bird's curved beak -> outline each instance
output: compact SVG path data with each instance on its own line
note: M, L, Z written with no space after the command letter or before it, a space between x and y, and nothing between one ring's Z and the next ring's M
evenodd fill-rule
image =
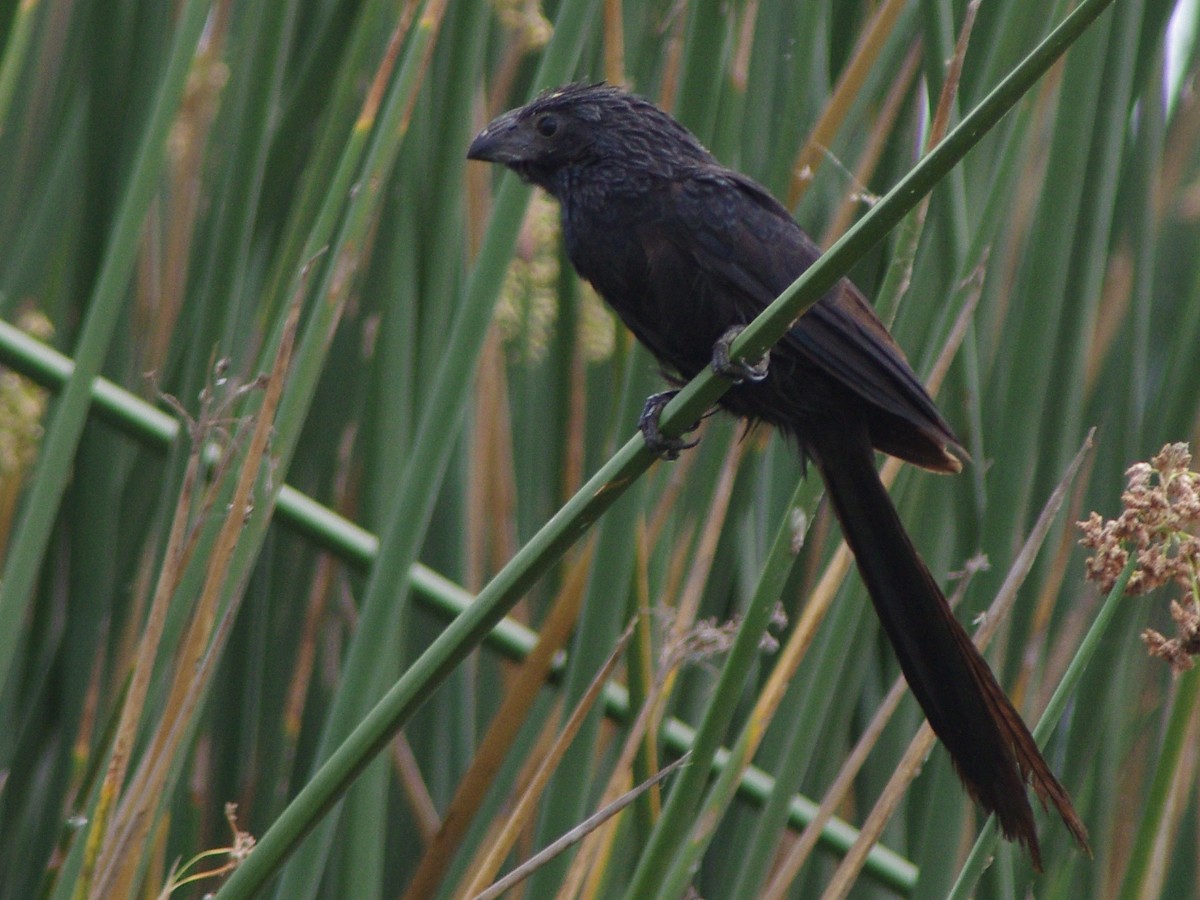
M525 130L519 127L518 114L520 110L513 110L495 119L478 134L470 145L467 154L468 159L499 163L509 165L526 159L530 150Z

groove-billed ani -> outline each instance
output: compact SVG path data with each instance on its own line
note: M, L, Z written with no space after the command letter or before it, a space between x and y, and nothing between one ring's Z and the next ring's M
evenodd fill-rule
M743 380L725 393L720 405L740 417L772 424L791 436L822 473L830 500L907 680L972 797L998 817L1003 834L1026 845L1038 869L1040 856L1033 816L1023 785L1029 781L1043 802L1052 802L1075 837L1086 849L1086 833L1064 788L1055 779L1023 722L962 627L908 537L876 473L873 448L936 472L960 472L957 440L881 322L853 284L844 279L799 319L773 350L765 378ZM565 86L494 120L471 143L468 158L502 163L559 200L568 257L658 359L689 380L714 360L714 347L732 328L749 322L819 257L818 248L763 186L719 164L691 133L648 101L603 84Z

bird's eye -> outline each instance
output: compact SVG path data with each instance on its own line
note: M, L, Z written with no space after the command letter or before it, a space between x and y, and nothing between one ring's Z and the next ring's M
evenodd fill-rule
M545 114L538 119L536 123L536 128L539 134L546 138L551 137L558 131L559 125L558 118L550 114Z

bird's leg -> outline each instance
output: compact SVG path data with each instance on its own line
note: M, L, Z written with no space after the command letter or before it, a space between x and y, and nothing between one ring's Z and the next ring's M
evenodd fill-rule
M699 440L688 441L680 437L668 437L661 432L659 422L663 410L673 397L678 393L677 389L653 394L648 397L638 420L638 426L650 451L661 458L668 460L678 459L681 451L696 446ZM685 431L693 430L700 424L697 423Z
M734 359L731 354L732 343L744 329L744 325L735 325L727 329L714 345L711 366L714 372L730 380L736 385L745 381L758 382L766 378L769 368L769 352L753 364L741 359Z

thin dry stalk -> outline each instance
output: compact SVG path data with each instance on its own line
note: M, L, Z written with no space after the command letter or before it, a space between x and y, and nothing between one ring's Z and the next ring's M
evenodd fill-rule
M578 617L591 557L590 543L569 571L558 599L552 606L539 632L538 641L507 686L504 700L494 717L468 770L461 780L446 811L441 828L426 849L417 870L404 895L407 900L433 896L479 809L505 758L532 708L538 692L544 684L556 654L566 643Z
M793 881L815 848L826 825L849 796L862 767L899 705L907 690L907 682L900 676L894 682L826 792L816 813L776 869L768 886L762 896L763 900L779 900L787 895ZM952 607L960 603L966 584L964 579L951 602Z
M301 308L299 292L290 306L272 371L265 381L264 394L229 507L213 546L200 597L178 654L172 683L161 719L138 770L123 795L114 823L96 863L97 876L87 895L94 898L132 895L143 847L162 799L162 786L185 733L203 695L203 688L215 665L216 653L210 653L219 603L228 586L230 562L252 507L252 496L264 463L268 460L270 437L292 354ZM237 603L230 603L225 617L227 622Z
M391 741L391 751L392 763L403 793L407 800L423 844L427 846L434 840L441 826L442 822L435 803L424 779L419 762L405 734L401 732Z
M628 731L623 745L600 800L601 809L615 803L633 781L633 762L647 741L653 744L663 712L668 685L686 657L682 652L666 653L667 666L660 670ZM604 875L602 861L607 855L617 834L615 819L599 827L589 834L574 861L557 895L557 900L565 900L582 895L592 897Z
M717 548L727 516L733 492L733 488L745 447L745 441L737 441L730 448L722 465L699 543L693 556L691 570L678 603L669 640L669 644L677 644L694 625L702 596L709 579Z
M148 692L155 659L158 652L170 605L190 554L187 539L189 519L201 463L203 440L193 440L172 521L154 596L135 658L129 686L122 708L105 777L102 783L84 851L83 862L75 893L76 897L91 896L90 888L97 861L109 835L109 825L124 783ZM205 506L211 506L214 491L210 491Z
M612 84L626 85L625 67L624 32L623 16L621 0L604 0L604 65L605 79Z
M520 831L536 812L537 804L563 756L602 693L605 684L619 661L632 634L632 627L625 632L577 705L551 749L539 766L532 783L522 796L467 885L457 896L462 897L474 897L486 888L511 850Z
M821 116L793 165L791 184L788 191L787 204L792 209L800 201L838 131L852 109L854 100L874 67L899 16L907 4L902 0L887 0L877 11L860 38L850 61L843 70Z
M911 47L879 112L875 117L868 142L860 157L854 173L853 183L858 187L846 195L822 236L820 244L827 247L849 227L860 204L868 198L864 187L870 180L893 132L894 126L908 96L913 80L918 73L922 56L922 43L918 40Z
M640 796L644 792L656 786L669 775L688 761L688 754L662 769L649 779L623 795L613 803L604 807L556 840L512 872L476 896L471 900L493 900L531 875L555 857L608 821Z
M482 865L489 851L503 828L517 798L525 793L533 782L542 763L557 739L562 713L561 702L556 702L547 715L514 780L514 786L496 815L487 824L484 835L478 842L472 858L459 881L460 886L472 877ZM532 853L532 829L527 827L519 852L527 856Z

